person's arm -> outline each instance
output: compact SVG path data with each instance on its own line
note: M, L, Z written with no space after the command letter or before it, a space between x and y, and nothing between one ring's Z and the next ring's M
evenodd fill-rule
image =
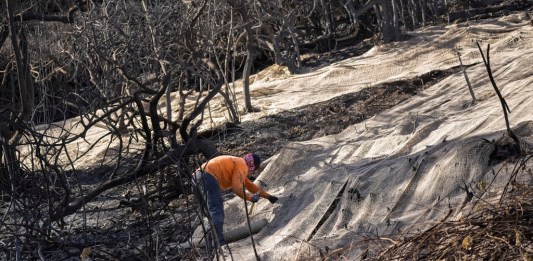
M255 193L259 193L259 196L263 198L267 199L272 203L274 203L278 201L278 197L271 195L266 192L262 190L256 185L247 178L246 177L245 185L246 189L251 192L255 194Z
M258 193L260 197L265 198L267 198L271 195L269 194L263 190L262 190L255 184L246 177L245 180L245 189L254 194L256 194Z
M259 187L249 180L247 176L248 170L246 165L242 166L239 166L235 171L232 178L232 188L236 195L249 201L252 201L252 196L250 193L246 193L243 196L243 182L245 189L254 194L259 192L259 196L268 199L271 203L275 203L278 199L277 197L273 196L262 190Z
M243 181L245 184L247 179L249 181L246 177L246 175L242 175L239 171L238 173L235 173L232 178L232 189L236 195L240 197L241 198L245 199L248 201L252 201L251 198L251 194L247 193L246 192L243 196ZM245 187L246 189L246 184Z
M240 172L234 174L232 182L232 188L236 195L242 198L246 197L246 200L251 201L251 195L250 193L246 193L246 195L243 195L243 180L245 189L253 194L254 194L258 193L260 197L264 198L268 198L270 195L261 189L247 178L246 174Z

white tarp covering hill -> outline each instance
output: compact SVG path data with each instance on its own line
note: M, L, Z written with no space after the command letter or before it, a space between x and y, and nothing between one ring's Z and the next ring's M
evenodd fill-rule
M269 224L253 237L262 260L295 260L318 255L319 251L347 246L369 235L382 235L411 232L426 228L444 218L452 209L451 220L460 218L462 206L471 199L471 193L477 195L495 178L492 188L502 186L509 178L502 172L495 176L491 169L499 170L501 166L489 166L489 157L494 145L483 140L499 139L505 135L505 123L500 103L491 85L476 45L477 40L486 51L487 43L491 45L490 59L495 79L512 112L509 116L511 126L521 138L529 139L533 134L533 23L521 15L512 15L503 18L455 25L429 27L413 33L410 40L374 48L365 55L348 59L311 73L268 82L255 81L253 89L268 88L280 91L260 101L263 110L270 111L291 108L315 101L322 101L343 93L354 92L372 84L414 77L433 70L450 68L459 64L452 48L459 48L465 64L479 63L467 69L478 102L470 107L471 99L463 74L458 73L448 77L396 107L359 124L352 126L339 134L305 142L296 142L289 145L273 158L259 178L267 182L269 191L280 197L279 203L273 205L263 200L256 205L252 219L268 218ZM246 223L242 200L236 198L226 203L226 230ZM255 260L250 238L230 244L235 260ZM357 259L358 250L355 244L348 259Z

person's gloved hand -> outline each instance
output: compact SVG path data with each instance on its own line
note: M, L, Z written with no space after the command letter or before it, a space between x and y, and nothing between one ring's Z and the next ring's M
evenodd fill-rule
M278 197L271 195L267 198L270 202L270 203L274 203L278 201Z
M260 197L258 194L252 194L251 197L251 202L252 202L254 203L259 201Z

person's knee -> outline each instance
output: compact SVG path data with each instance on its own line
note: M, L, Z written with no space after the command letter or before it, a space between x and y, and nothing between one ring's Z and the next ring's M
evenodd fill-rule
M223 224L224 220L225 217L223 212L212 212L211 214L213 221L213 223L218 224Z
M218 220L219 222L223 222L224 220L224 206L220 206L216 205L216 206L211 205L210 207L209 205L209 213L211 214L211 218L213 218L213 220Z

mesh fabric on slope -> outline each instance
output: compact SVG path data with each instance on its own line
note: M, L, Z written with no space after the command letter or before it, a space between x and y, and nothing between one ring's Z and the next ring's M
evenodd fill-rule
M267 218L270 223L254 237L262 260L296 260L325 253L330 249L348 245L369 235L384 235L427 228L452 211L451 219L460 218L463 205L482 193L483 184L493 183L493 189L506 183L505 173L494 175L492 169L500 166L489 166L489 157L495 145L485 140L498 140L506 135L501 106L488 80L484 65L478 64L467 69L478 100L473 106L462 74L453 75L427 89L419 95L386 112L351 127L342 133L306 142L292 143L275 156L259 178L268 183L267 191L280 197L279 203L272 205L265 200L260 201L255 208L252 219ZM521 137L527 139L533 134L531 89L533 85L533 71L530 66L533 60L533 29L528 22L514 23L503 19L476 23L429 28L416 33L416 37L408 42L393 44L376 49L366 55L349 59L307 77L299 76L280 84L306 84L306 89L323 89L326 83L334 90L343 86L352 86L354 91L365 83L411 77L434 69L455 66L457 62L452 47L461 46L465 63L480 63L481 59L475 45L475 39L492 45L491 60L494 76L511 109L510 122L519 127ZM226 203L227 229L246 223L241 200L236 199ZM255 260L249 238L231 244L236 260ZM278 105L285 106L281 100Z

